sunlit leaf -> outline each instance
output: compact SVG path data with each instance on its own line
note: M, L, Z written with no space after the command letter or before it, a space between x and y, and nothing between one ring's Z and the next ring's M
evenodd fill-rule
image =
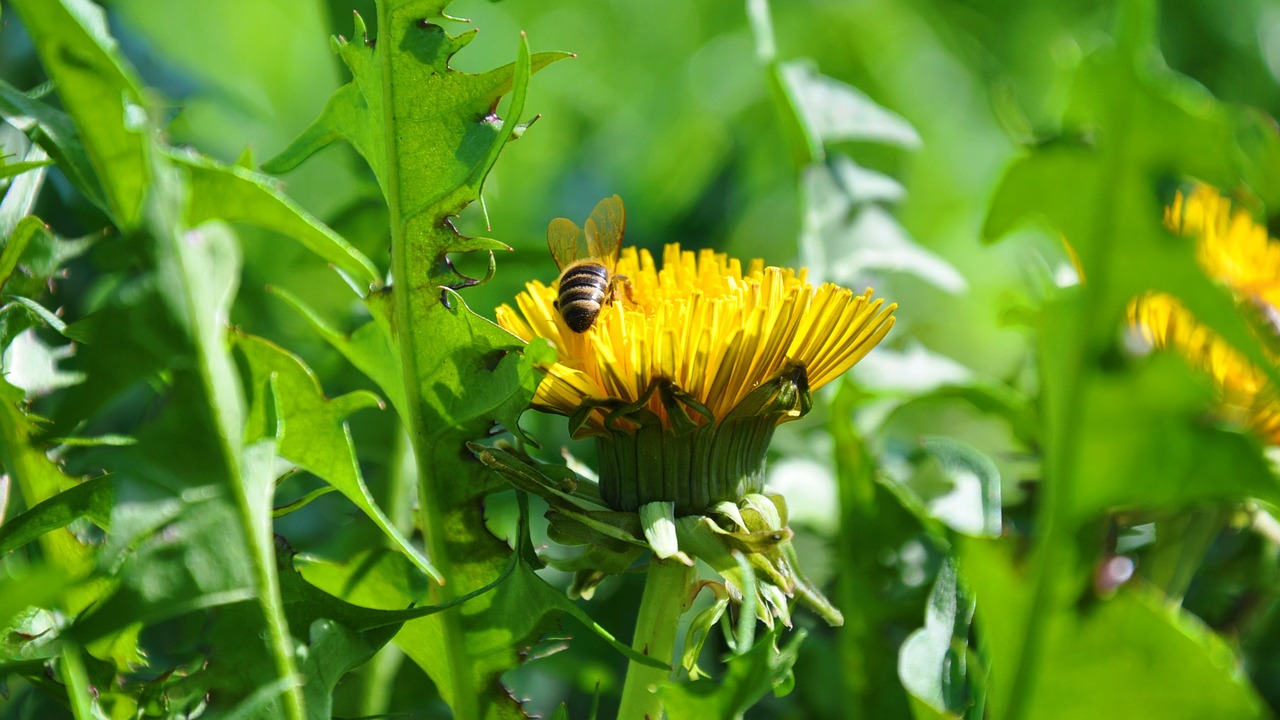
M0 461L28 504L35 507L77 487L78 483L64 472L37 444L38 429L21 407L25 400L22 391L0 379L0 436L5 440L0 445ZM61 568L72 578L80 578L89 574L93 561L93 551L68 530L56 526L43 533L38 533L44 554L52 565ZM81 595L73 604L74 610L80 611L95 597L91 593Z
M14 3L19 15L30 32L47 71L57 84L60 97L74 124L115 218L122 227L135 228L141 220L144 196L152 173L149 163L151 138L148 114L140 82L124 61L114 38L109 34L105 14L99 7L85 0L63 0L59 2L26 2Z
M297 241L341 271L357 279L364 287L375 288L381 284L381 276L374 264L343 238L272 185L267 177L241 167L224 165L190 153L172 153L168 156L186 169L192 197L187 205L187 222L194 226L211 219L250 224L276 231Z
M381 400L369 392L355 392L333 399L325 398L315 375L299 358L263 339L235 333L232 346L247 367L243 375L249 384L249 412L246 418L246 443L262 437L277 437L280 456L297 464L334 486L354 503L426 574L439 578L438 573L429 562L392 524L374 500L364 482L346 422L347 416L360 409L381 407Z

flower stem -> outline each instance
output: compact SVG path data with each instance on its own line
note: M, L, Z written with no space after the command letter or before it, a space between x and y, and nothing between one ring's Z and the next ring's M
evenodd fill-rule
M650 563L638 616L632 648L646 655L660 660L670 665L674 656L675 642L679 618L689 605L689 589L694 577L694 569L673 560L662 561L655 559ZM658 685L669 677L671 671L631 661L628 666L618 716L622 720L658 720L662 715L662 705L659 696L649 688Z

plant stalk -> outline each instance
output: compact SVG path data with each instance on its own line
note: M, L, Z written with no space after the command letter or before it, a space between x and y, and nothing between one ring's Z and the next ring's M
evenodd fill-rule
M406 433L402 428L394 438L391 455L392 461L387 495L380 500L392 525L407 537L413 533L413 484L417 481L412 450ZM363 689L359 706L360 715L368 717L387 714L390 709L395 680L405 658L404 652L393 642L386 645L367 663L359 669Z
M632 648L647 656L657 658L670 665L674 658L675 642L680 617L689 605L689 592L694 576L694 569L674 560L660 561L655 559L650 563L641 602ZM625 679L618 716L622 720L657 720L663 716L660 695L650 690L669 678L670 671L630 661Z
M397 139L392 123L395 117L391 51L379 49L378 55L381 66L385 148L387 168L387 194L392 248L392 273L395 321L398 333L405 392L408 430L419 478L419 518L427 555L446 582L434 590L432 602L443 603L457 598L455 586L447 582L453 572L443 522L446 510L438 488L439 480L431 460L433 444L427 432L428 421L422 398L420 380L425 374L417 359L415 334L430 331L420 320L428 301L417 301L414 293L431 291L413 288L410 263L415 254L410 250L405 209L402 203ZM435 615L445 648L448 686L439 688L449 702L454 717L460 720L479 720L480 706L460 612L456 607ZM377 2L378 32L384 49L396 42L391 0Z

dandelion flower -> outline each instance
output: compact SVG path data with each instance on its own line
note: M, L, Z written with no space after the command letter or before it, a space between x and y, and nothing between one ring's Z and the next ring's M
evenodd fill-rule
M1241 301L1251 303L1273 318L1280 307L1280 244L1268 237L1266 228L1256 223L1246 211L1236 208L1213 187L1198 185L1188 196L1178 192L1172 205L1166 209L1165 223L1171 230L1195 239L1198 261L1208 276L1226 285ZM1221 393L1220 411L1229 420L1245 426L1272 444L1280 443L1280 409L1275 392L1262 371L1191 314L1174 296L1153 292L1135 300L1129 307L1130 321L1153 347L1176 349L1213 378Z
M602 497L615 509L632 511L649 502L675 502L678 514L698 513L717 501L737 499L762 489L764 456L776 424L801 417L810 407L809 393L839 377L881 341L893 325L895 305L830 284L813 287L807 280L807 271L773 267L755 259L744 268L739 260L706 249L697 253L666 245L660 268L647 250L623 249L615 272L630 279L630 293L618 293L586 333L572 332L556 309L557 286L534 281L516 299L518 311L506 305L496 311L499 324L523 339L545 338L557 349L558 361L550 365L532 403L536 409L568 416L574 436L595 436L600 449Z

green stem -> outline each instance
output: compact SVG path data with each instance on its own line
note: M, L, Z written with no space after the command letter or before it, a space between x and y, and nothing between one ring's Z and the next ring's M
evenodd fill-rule
M412 288L411 260L417 256L410 250L407 229L408 220L401 199L397 137L393 125L395 117L392 59L396 28L390 1L377 2L378 30L380 37L379 61L381 69L388 208L391 222L393 294L405 392L408 431L419 476L419 517L427 555L446 583L436 588L432 602L443 603L455 599L457 594L448 580L453 574L444 527L445 507L440 494L432 456L433 444L427 433L428 422L421 393L423 372L418 363L416 333L432 331L417 317L425 312L415 306L415 293L432 291ZM481 714L460 611L454 608L435 615L445 649L448 686L440 689L458 720L477 720ZM418 300L418 304L425 306L428 300Z
M413 532L412 485L416 480L411 449L406 434L402 431L395 434L391 456L392 461L387 496L381 500L391 523L407 537ZM395 643L388 643L359 671L363 687L359 708L361 716L369 717L387 714L389 710L395 679L404 661L405 654Z
M1104 336L1097 324L1115 322L1106 309L1112 292L1110 276L1120 264L1115 262L1100 262L1091 267L1082 312L1067 324L1048 315L1045 327L1062 335L1062 342L1040 341L1046 428L1056 428L1045 448L1043 498L1037 511L1028 580L1030 603L1022 627L1016 630L1021 645L1011 656L1006 676L1008 707L1006 717L1015 720L1032 717L1036 686L1041 676L1052 671L1046 651L1061 622L1054 619L1060 609L1069 608L1088 567L1076 533L1081 521L1074 511L1073 491L1079 481L1081 437L1085 434L1085 400L1094 390L1088 367L1096 359L1095 339ZM1096 245L1123 234L1125 212L1120 205L1130 199L1114 188L1134 187L1147 181L1133 178L1133 168L1143 168L1145 161L1132 156L1138 143L1118 143L1108 156L1106 176L1114 179L1114 186L1098 187L1089 196L1081 196L1078 206L1096 208L1089 229L1071 241ZM1097 126L1112 129L1109 137L1124 139L1132 137L1134 96L1117 96L1097 122ZM1115 35L1125 36L1126 11L1137 9L1141 3L1124 3ZM1051 306L1047 313L1061 312L1065 305ZM1059 358L1052 364L1046 361L1051 352ZM1114 326L1107 326L1105 332L1114 333Z
M87 674L80 653L80 648L74 644L68 643L63 648L61 654L61 675L68 694L68 704L75 720L91 720L95 717L92 706L92 692L87 678Z
M843 382L832 401L829 427L835 446L834 457L838 486L841 523L837 546L842 570L836 580L838 603L844 617L844 624L836 634L841 662L845 708L855 717L904 717L910 715L907 698L897 677L897 648L884 637L883 626L893 610L878 589L885 586L886 579L879 559L884 551L884 521L878 515L884 499L877 483L875 461L853 423L853 414L860 394L850 382Z
M674 657L675 642L679 620L689 603L689 590L694 577L694 569L673 560L661 561L655 559L650 563L638 616L632 648L648 656L660 659L670 665ZM651 688L669 679L670 671L631 661L628 665L618 716L621 720L658 720L662 715L661 699Z

